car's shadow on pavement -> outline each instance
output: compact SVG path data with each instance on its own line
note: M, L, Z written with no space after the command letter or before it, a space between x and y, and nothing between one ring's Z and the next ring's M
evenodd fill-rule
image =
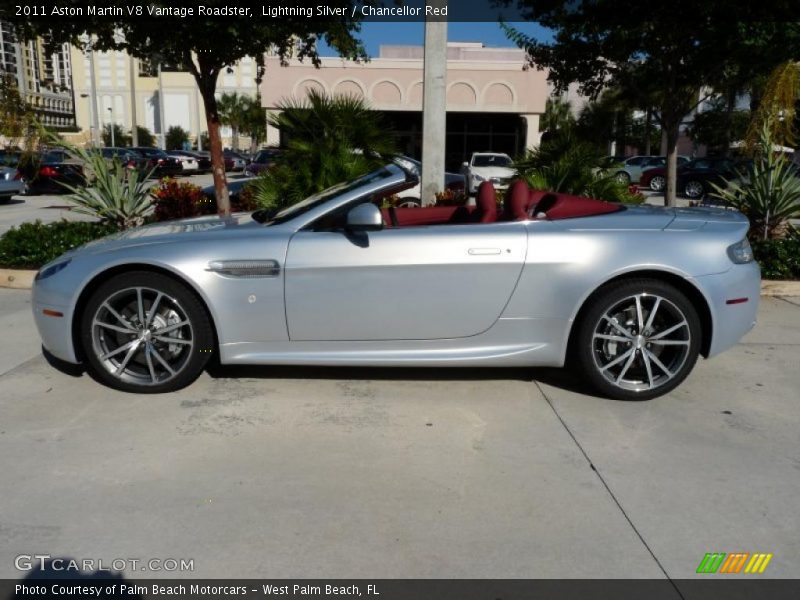
M222 365L213 359L205 370L212 379L304 379L402 381L493 381L502 380L541 383L567 391L603 399L573 370L568 368L500 367L385 367L250 365ZM81 377L87 372L83 366L69 363L57 358L42 347L42 354L50 366L71 377Z
M382 367L322 366L292 366L228 365L212 364L206 370L211 378L256 379L317 379L350 380L413 381L489 381L506 380L528 382L539 382L572 392L596 397L596 392L578 375L570 369L521 367L517 368L509 367Z

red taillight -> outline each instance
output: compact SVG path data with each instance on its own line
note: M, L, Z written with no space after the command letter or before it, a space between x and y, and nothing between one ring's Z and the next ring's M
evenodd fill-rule
M48 166L40 167L39 174L40 177L58 177L58 170L53 167Z
M13 179L16 180L21 180L23 179L23 175L22 174L18 169L15 174Z
M157 164L162 164L164 163L164 159L163 158L159 158L157 162L159 163Z

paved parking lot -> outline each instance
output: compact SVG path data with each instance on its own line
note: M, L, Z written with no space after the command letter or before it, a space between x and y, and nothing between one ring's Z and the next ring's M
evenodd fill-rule
M688 382L667 397L641 403L612 401L586 395L570 373L544 370L466 369L225 368L176 394L140 396L109 391L88 378L55 371L39 354L26 291L0 290L0 325L4 334L0 357L0 577L15 577L14 556L37 553L76 558L194 559L192 576L311 577L691 577L706 551L774 553L767 572L770 577L796 577L800 569L798 498L800 494L800 299L763 299L758 327L730 352L700 364Z

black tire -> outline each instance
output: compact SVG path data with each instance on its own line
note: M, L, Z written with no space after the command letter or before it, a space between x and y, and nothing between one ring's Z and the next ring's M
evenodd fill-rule
M95 379L115 389L138 393L162 393L178 390L193 382L201 373L214 352L214 335L208 314L203 304L185 285L164 274L142 271L134 271L117 275L100 285L87 302L80 317L80 337L87 370ZM116 330L96 326L96 319L116 327ZM112 374L112 367L122 368L121 375ZM124 356L125 365L112 364ZM139 314L144 314L145 324L140 323ZM136 350L121 348L133 344ZM118 352L110 357L104 351ZM110 304L117 315L107 309ZM135 305L127 301L131 295ZM144 308L140 312L135 308L140 305ZM158 337L158 331L167 330ZM183 321L189 324L178 327ZM175 374L170 374L170 366Z
M680 384L689 374L695 365L701 345L702 329L697 311L688 298L674 286L657 279L639 278L613 282L601 288L588 300L577 325L577 334L574 338L573 355L582 374L591 385L604 396L626 400L646 400L668 393ZM628 337L623 331L634 334ZM680 325L681 319L685 320L685 325ZM673 328L671 333L661 333ZM619 321L620 316L629 320ZM638 302L641 312L636 308Z

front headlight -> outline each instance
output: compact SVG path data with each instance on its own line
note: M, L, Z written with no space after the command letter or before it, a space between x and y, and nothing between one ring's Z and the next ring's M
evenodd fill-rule
M41 270L36 274L35 279L37 281L45 279L54 275L64 269L71 261L71 259L67 259L62 261L52 264Z
M752 262L754 258L753 252L748 240L746 238L732 245L727 248L727 253L731 261L736 264L744 264Z
M486 178L485 178L480 175L476 174L472 174L473 179L478 182L481 182L486 181Z

